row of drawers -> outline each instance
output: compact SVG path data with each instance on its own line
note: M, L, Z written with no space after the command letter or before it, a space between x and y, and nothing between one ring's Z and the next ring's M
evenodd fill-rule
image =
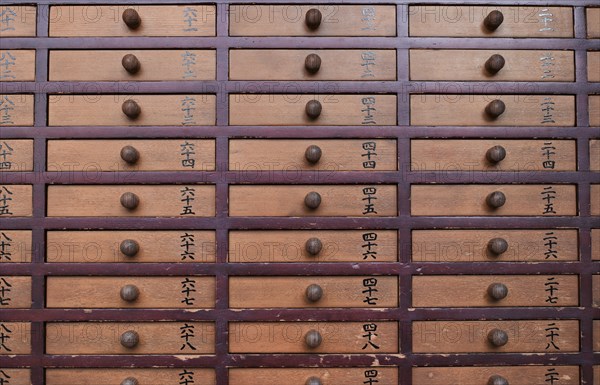
M397 18L395 5L284 5L231 5L224 12L229 19L229 36L396 36ZM50 6L49 15L40 15L49 20L49 36L64 37L105 36L216 36L217 7L213 5L187 4L183 5L146 5L134 6L62 5ZM401 22L408 23L410 36L489 37L574 37L573 18L573 8L569 7L438 5L409 5L407 15L400 15ZM32 6L9 5L0 8L1 12L9 18L2 30L2 36L36 36L36 8ZM587 8L587 33L590 38L600 38L600 8Z

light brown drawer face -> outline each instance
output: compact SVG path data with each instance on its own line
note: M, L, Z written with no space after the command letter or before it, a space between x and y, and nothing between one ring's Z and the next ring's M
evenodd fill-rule
M577 197L574 185L412 185L411 190L411 213L415 216L474 216L478 215L491 216L552 216L577 215ZM504 200L504 204L500 205Z
M158 126L173 125L177 126L200 125L215 125L215 107L216 97L212 95L200 94L178 95L136 95L132 97L124 95L55 95L49 95L48 114L48 123L52 126ZM76 115L73 111L77 111Z
M231 308L331 308L335 307L366 308L372 307L377 308L398 307L398 277L373 276L328 277L324 276L302 277L260 277L229 277L229 303Z
M587 52L587 54L588 82L600 82L600 51Z
M574 51L495 50L438 50L410 49L410 80L453 81L536 81L571 82L575 80L574 69ZM440 63L445 63L441 67ZM448 68L453 68L449 72Z
M33 95L25 94L0 94L0 128L4 126L33 126L34 121L33 117L34 103L34 99Z
M245 171L277 171L311 170L340 171L384 171L397 170L397 140L385 139L313 139L309 140L295 139L269 139L265 140L255 139L234 139L229 141L229 169Z
M31 231L27 230L4 230L0 229L0 263L27 263L31 262L32 244L32 240Z
M598 307L600 307L600 274L596 274L592 276L593 297L593 306Z
M361 81L396 80L396 50L361 50L357 49L349 50L293 50L277 49L273 50L243 49L232 49L230 53L230 79L235 80L353 80Z
M137 323L109 322L80 322L62 323L58 322L46 323L46 354L52 354L111 355L172 354L181 355L198 355L214 353L214 324L207 322L191 322L141 322Z
M593 229L591 230L592 246L592 259L595 260L600 260L600 229Z
M296 5L269 5L239 4L229 6L229 28L230 36L396 36L396 7L389 5Z
M414 276L412 280L412 306L417 307L503 307L507 306L539 307L578 306L578 277L574 275L528 276L524 275L470 276Z
M593 347L594 352L600 352L600 320L594 320L593 323L593 329L594 349Z
M373 384L382 385L398 385L398 368L371 366L367 368L234 368L229 370L229 385L249 385L259 383L263 385L281 385L281 378L285 378L286 384L293 385L305 385L310 378L318 378L323 385L363 383L371 381Z
M214 50L81 50L74 51L60 50L51 50L49 54L49 80L54 81L185 81L214 80L216 71L216 54Z
M555 229L541 230L413 230L412 235L412 262L441 262L446 263L457 262L561 262L578 260L578 237L577 230L559 230Z
M32 185L4 185L0 184L0 218L13 217L28 217L32 215Z
M46 283L47 296L46 303L48 308L181 308L186 309L213 308L215 303L215 277L207 277L191 276L189 277L48 277Z
M387 321L367 321L363 322L229 322L229 353L302 353L306 354L323 353L358 353L362 354L377 353L397 353L399 344L398 323Z
M31 385L31 374L29 369L21 369L5 368L0 369L0 379L5 379L5 384L16 385Z
M215 259L215 231L201 231L181 230L179 231L48 231L46 235L46 262L51 263L213 263Z
M13 5L0 6L0 14L2 14L3 19L2 28L0 32L0 37L19 37L36 36L36 6L11 4Z
M594 184L590 185L590 191L591 211L591 215L598 216L600 216L600 184Z
M31 323L25 322L8 322L0 321L0 335L4 336L2 344L0 344L0 356L7 355L16 355L31 354L31 345L32 327Z
M361 125L365 126L396 125L396 95L345 95L333 94L329 95L271 94L232 94L229 99L230 107L230 125L254 125Z
M58 5L50 7L49 24L50 24L49 35L70 37L85 36L215 36L215 28L216 10L214 5L188 4L190 5L160 5L156 6L146 5L137 6L121 5L87 5L83 6L73 5Z
M0 50L0 82L5 81L35 81L35 50L14 50ZM4 32L0 32L0 36L3 35Z
M579 366L538 366L526 365L528 366L510 367L505 366L493 367L424 367L412 369L412 381L413 385L453 385L457 384L468 385L492 384L494 376L498 376L506 380L509 384L532 385L544 384L549 377L549 372L557 383L569 385L576 385L580 384Z
M588 100L589 116L589 126L594 127L600 126L600 95L590 95Z
M575 126L575 110L574 97L569 95L474 95L470 94L456 95L424 94L420 95L411 95L411 124L421 126Z
M600 38L600 8L593 8L591 7L586 9L587 38Z
M416 139L411 141L411 171L452 171L456 170L515 171L575 171L577 166L576 145L575 140L554 140L550 139L542 140L452 140Z
M0 276L0 309L17 308L25 309L31 307L32 298L31 295L31 277L17 276Z
M396 185L311 185L285 185L256 186L235 185L230 187L229 194L229 211L231 216L372 216L397 216L397 190Z
M0 173L4 172L33 171L33 140L26 140L2 139L0 142Z
M589 141L590 163L590 170L593 171L600 171L600 139L593 139Z
M47 211L47 216L73 216L77 217L128 216L140 217L145 216L186 217L206 217L215 215L215 186L201 185L162 185L158 186L142 185L59 185L47 187L48 206Z
M48 171L82 171L91 172L130 171L209 171L215 169L215 141L211 139L161 139L153 140L130 139L126 140L49 140L47 149L48 155Z
M271 231L229 231L229 250L228 263L263 263L272 262L277 263L360 262L364 263L375 262L393 262L398 260L398 233L393 230L366 230Z
M514 321L416 321L412 323L413 339L413 352L418 353L543 353L577 352L579 348L579 322L574 320L516 320Z
M174 369L158 368L139 369L133 368L122 369L104 368L101 371L97 369L81 369L48 369L45 371L46 375L46 385L108 385L119 384L128 378L135 378L139 384L168 385L175 384L181 381L187 381L191 384L208 385L215 385L216 381L214 369L186 368L178 368Z
M505 6L501 7L483 6L427 5L415 5L409 7L409 36L469 37L516 37L537 38L560 37L573 37L573 12L571 7L531 7ZM498 11L502 14L503 18L499 18Z

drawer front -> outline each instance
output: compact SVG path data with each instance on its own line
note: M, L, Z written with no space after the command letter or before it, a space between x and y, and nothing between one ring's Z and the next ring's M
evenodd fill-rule
M588 52L587 57L588 81L591 82L600 82L600 51L594 51L592 52Z
M478 6L466 5L462 6L448 5L414 5L409 7L409 36L471 37L515 37L538 38L561 37L573 37L573 10L569 7L558 7L504 6L500 7L490 6ZM494 11L500 11L504 17L500 24L494 22L487 16Z
M600 307L600 274L596 274L592 276L593 306L598 307Z
M49 95L48 114L48 125L53 126L161 126L215 125L215 107L216 97L212 95L201 94L179 95L136 95L132 97L125 95ZM75 115L73 111L79 112Z
M591 215L598 216L600 215L600 184L594 184L590 185L590 191L591 211Z
M293 385L305 385L310 378L317 378L323 385L346 384L367 384L371 383L379 385L398 385L398 368L371 366L367 368L252 368L235 368L229 370L229 385L250 385L259 383L263 385L281 385L281 378L285 378L286 384Z
M27 217L32 216L32 185L4 185L0 184L0 218L11 217Z
M594 320L593 323L593 351L596 352L600 352L600 320Z
M413 276L412 281L412 306L417 307L494 307L517 306L530 307L563 306L578 306L579 293L578 288L579 281L577 275L555 275L549 276L504 275L500 276Z
M189 4L190 5L160 5L156 6L146 5L137 6L121 5L56 5L50 7L49 24L49 36L75 37L94 36L215 36L215 29L216 9L214 5ZM128 11L130 8L136 12ZM126 17L129 24L124 21Z
M452 171L456 170L515 171L575 171L577 167L576 146L576 140L500 140L496 139L488 140L482 140L416 139L411 141L411 170L416 171Z
M49 308L187 308L193 309L200 308L213 308L215 303L215 277L210 277L188 276L184 277L47 277L46 290L47 295L46 304Z
M577 215L577 197L575 185L412 185L411 190L411 214L417 216L429 215L434 216L473 216L477 215L494 216L546 216ZM500 195L506 200L504 204L496 208L501 201Z
M229 97L230 111L230 125L345 125L372 126L383 125L396 125L396 95L331 95L269 94L234 94Z
M65 323L55 322L46 324L46 354L87 355L123 355L162 354L193 355L209 354L214 353L214 324L207 322L146 322L134 323L112 322L88 322Z
M421 95L411 95L411 124L419 126L575 126L575 110L574 97L567 95L475 95L471 94L455 95L425 94Z
M256 5L252 4L244 5L239 4L229 6L229 28L230 36L396 36L396 7L388 5L294 5ZM318 16L320 13L320 23L316 23Z
M0 381L4 380L4 384L17 385L31 385L31 374L29 369L20 369L6 368L2 368L0 371Z
M229 305L233 308L310 308L320 307L327 308L337 307L364 308L373 307L377 308L398 306L398 277L374 276L330 277L321 276L305 277L229 277Z
M0 6L0 13L3 19L2 27L0 33L0 37L23 37L36 36L36 6L10 4L12 5Z
M181 381L188 381L189 384L206 385L216 385L216 377L213 369L188 368L159 369L155 368L142 369L132 368L120 369L114 368L90 369L78 369L47 369L45 372L45 385L108 385L121 384L125 379L132 378L141 384L164 385L177 384Z
M283 49L268 50L248 49L232 49L230 53L230 80L329 80L361 80L365 81L396 80L396 50L372 50L368 49L336 50L303 50L295 49L291 50Z
M600 229L591 229L592 247L592 259L595 260L600 260Z
M304 170L348 171L382 171L397 170L397 140L375 139L313 139L291 139L287 140L268 139L264 140L254 139L235 139L229 141L229 170L287 171Z
M547 383L547 379L551 377L555 378L555 382L566 385L578 385L580 377L578 366L536 366L529 365L514 367L507 366L489 367L425 367L412 369L412 385L478 385L482 384L493 383L494 376L498 376L506 380L508 384L531 385L537 385Z
M6 230L0 229L0 263L27 263L31 262L32 244L32 240L31 231L27 230Z
M412 235L412 262L441 262L445 263L458 262L559 262L575 261L579 259L578 237L577 230L559 230L555 229L541 230L413 230Z
M309 322L229 322L229 353L303 353L307 354L344 353L359 353L363 354L374 353L397 353L399 340L398 323L387 321L367 321L363 322Z
M35 50L11 50L0 50L0 82L5 81L35 81ZM0 32L0 36L3 36L4 32Z
M0 356L5 356L29 354L31 353L31 349L32 327L31 323L25 322L8 322L0 321L0 345Z
M31 277L15 276L0 276L0 310L10 308L19 308L23 309L30 308L32 303L31 288Z
M49 80L54 81L183 81L214 80L216 72L216 50L79 50L75 51L59 50L52 50L49 54Z
M229 211L231 216L360 216L397 216L397 190L396 185L324 185L300 186L288 185L254 186L232 185L229 192Z
M90 172L125 171L210 171L215 169L215 141L211 139L204 140L196 139L167 139L153 140L129 139L127 140L49 140L47 144L48 171L83 171Z
M91 185L63 185L59 186L49 186L47 190L48 204L47 215L51 217L58 216L92 217L113 216L127 216L131 217L152 216L179 217L206 217L215 215L215 187L206 185L162 185L158 186L142 185L95 186Z
M410 49L410 80L444 81L527 81L538 82L542 81L565 82L571 82L575 80L574 51L519 50L444 50ZM445 63L441 67L440 63ZM448 68L453 68L449 72Z
M413 321L413 352L418 353L551 353L577 352L579 348L579 322L575 320L520 320L516 321ZM498 336L504 334L504 338Z
M229 263L260 263L273 262L277 263L360 262L393 262L398 260L398 233L393 230L364 230L266 231L229 231Z
M595 171L600 171L600 139L593 139L589 141L590 163L590 170Z
M2 139L0 142L0 172L8 172L31 171L33 170L33 140L22 140Z
M590 7L586 9L587 33L587 38L600 38L600 8Z
M600 95L590 95L588 100L589 116L589 125L592 127L600 127Z
M215 263L215 231L201 231L181 230L179 231L47 231L46 236L46 262L51 263Z
M33 126L34 120L34 116L33 112L34 108L34 99L33 95L25 94L0 94L0 127L5 126Z

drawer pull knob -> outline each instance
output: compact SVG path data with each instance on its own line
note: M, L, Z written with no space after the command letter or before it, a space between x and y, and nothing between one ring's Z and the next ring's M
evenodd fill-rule
M491 32L495 31L499 26L503 23L504 19L503 13L497 10L493 10L487 15L483 21L483 23L486 29Z
M486 70L489 74L494 75L500 71L504 66L505 64L505 60L503 56L498 54L494 54L485 62L485 66L484 64Z
M139 197L135 194L130 192L126 192L121 195L120 200L121 205L125 208L129 210L133 210L137 208L139 204Z
M319 301L322 297L323 293L323 289L319 285L315 284L310 284L306 289L306 298L311 302L315 302Z
M308 101L305 107L305 112L310 119L317 119L320 115L322 111L322 106L320 102L316 100L311 100L309 101Z
M140 292L136 285L126 285L121 288L120 292L120 296L124 301L129 302L133 302L137 300L139 296Z
M129 377L125 379L119 384L122 385L139 385L139 381L134 377Z
M505 331L498 329L492 329L488 334L487 336L488 340L493 346L497 347L501 347L507 344L508 342L508 335Z
M509 385L509 382L503 377L499 375L492 375L488 380L487 385Z
M499 255L502 254L508 250L508 243L505 239L501 238L492 238L488 243L487 247L489 251L495 255Z
M124 22L128 27L129 28L134 30L138 28L141 24L142 21L140 16L138 12L134 9L129 8L129 9L124 10L123 15L122 13L122 18Z
M305 383L305 385L322 385L322 384L321 380L317 377L310 377Z
M311 238L306 241L305 245L305 249L307 253L313 256L315 256L319 254L322 249L322 243L320 239L316 238Z
M133 100L129 99L129 100L124 101L122 105L122 111L128 118L132 119L136 119L141 113L141 108L138 104L138 103Z
M316 145L311 145L306 149L305 153L305 157L308 162L312 164L316 164L320 159L322 155L322 151L320 147Z
M314 74L318 72L320 68L321 64L321 59L319 55L313 53L306 56L305 61L305 68L309 73Z
M488 149L486 153L486 159L491 163L498 163L505 159L506 155L506 151L504 147L497 145Z
M121 148L120 154L121 158L127 163L129 164L133 164L137 163L138 160L140 155L137 149L132 146L128 145Z
M122 65L127 72L131 74L135 74L135 73L139 72L140 68L141 68L141 64L137 57L135 55L131 54L127 54L123 56L122 61Z
M312 191L314 192L309 192L305 197L304 202L306 207L312 210L316 209L320 206L321 202L321 197L319 193Z
M496 99L487 104L485 108L485 112L489 118L494 119L498 118L498 117L504 113L506 108L505 104L502 100Z
M495 209L502 207L505 203L506 202L506 198L505 194L499 191L495 191L491 193L486 197L486 202L489 207Z
M488 295L493 299L497 301L504 299L508 294L508 290L507 286L501 283L493 283L488 286L487 291Z
M134 240L128 239L121 241L119 248L121 253L128 257L134 257L139 251L140 247L138 242Z
M317 9L313 8L308 10L305 16L305 23L308 28L312 30L316 30L320 25L322 20L322 13Z
M123 333L120 338L120 342L123 347L128 348L130 349L136 347L139 342L139 335L136 331L130 330Z
M318 347L321 343L322 341L322 337L320 333L316 330L311 330L305 334L305 342L308 347L313 349Z

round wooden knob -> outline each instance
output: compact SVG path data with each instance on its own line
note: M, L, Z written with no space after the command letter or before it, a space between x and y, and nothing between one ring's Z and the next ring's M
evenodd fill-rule
M317 9L312 8L308 10L305 16L305 23L308 28L312 30L316 30L320 25L322 20L322 13Z
M306 149L305 153L305 157L308 162L312 164L316 164L320 159L322 154L322 151L320 147L316 145L311 145Z
M497 54L493 54L485 63L485 66L484 64L486 70L489 74L493 75L497 73L504 67L505 63L505 59L501 55Z
M504 160L506 156L506 152L505 148L499 145L497 145L488 149L486 153L486 159L491 163L498 163L503 160Z
M315 302L319 301L322 297L323 293L323 290L319 285L315 284L310 284L306 289L306 298L311 302Z
M499 347L506 345L508 342L508 335L505 331L498 329L493 329L488 333L487 337L488 341L494 346Z
M491 32L495 31L502 23L504 19L502 12L501 12L497 10L493 10L486 16L483 22L484 25L487 30Z
M122 148L120 152L121 157L126 163L131 164L135 164L139 159L140 155L138 151L135 147L128 145Z
M139 381L134 377L128 377L122 381L120 385L139 385Z
M504 102L501 100L497 99L492 101L485 107L485 112L490 119L495 119L505 112L506 107Z
M311 100L309 101L308 101L305 107L305 112L308 117L313 120L319 117L322 111L322 106L320 102L316 100Z
M310 377L305 383L305 385L322 385L322 384L321 380L317 377Z
M320 333L316 330L311 330L305 334L305 341L306 345L310 348L316 348L320 345L322 341L322 337Z
M129 99L125 101L124 101L122 105L122 111L128 118L132 119L136 119L141 113L141 107L133 100Z
M509 385L509 382L503 377L499 375L491 375L488 380L487 385Z
M122 61L122 65L127 72L131 74L135 74L135 73L139 72L140 68L141 68L141 64L137 57L135 55L131 54L127 54L123 56Z
M130 349L136 347L139 342L139 334L135 331L130 330L123 333L120 338L120 342L123 347L128 348Z
M309 54L305 59L305 68L309 73L314 74L318 72L320 68L321 64L321 59L319 55L312 53L314 54Z
M497 191L495 191L491 193L486 197L486 202L489 207L495 209L502 207L505 203L506 201L506 197L503 192Z
M120 298L127 302L132 302L136 301L139 296L140 292L138 288L134 285L129 284L122 287L120 291Z
M139 251L140 247L138 242L134 240L128 239L121 241L119 248L121 253L128 257L134 257Z
M122 194L120 198L120 202L123 207L129 210L133 210L137 208L139 204L139 198L136 194L129 192L125 192L127 193Z
M508 294L508 290L507 286L501 283L493 283L488 286L487 291L488 295L493 299L497 301L504 299Z
M305 245L305 249L307 253L313 256L315 256L319 254L322 249L322 242L317 238L311 238L306 241Z
M492 238L488 243L487 247L490 252L496 255L498 255L502 254L507 251L508 247L508 243L505 239L501 238Z
M320 206L321 202L321 197L319 193L315 192L309 192L305 197L304 202L306 207L312 210L316 209Z
M125 24L131 29L136 29L140 26L142 21L140 16L138 12L136 10L132 9L125 9L122 15L122 18Z

